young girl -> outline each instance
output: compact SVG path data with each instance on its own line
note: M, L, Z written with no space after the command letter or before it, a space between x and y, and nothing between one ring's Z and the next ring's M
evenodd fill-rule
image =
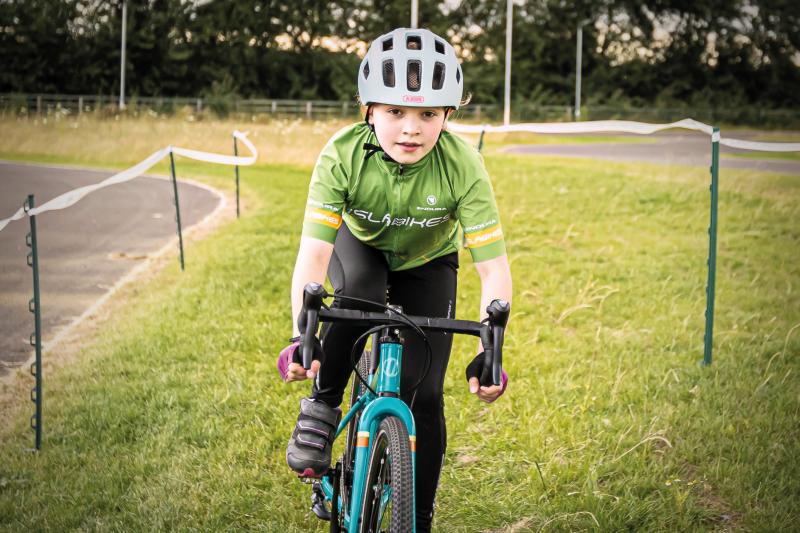
M486 318L485 308L494 299L512 300L510 271L493 191L481 158L474 148L446 131L448 117L462 103L463 75L452 45L428 30L400 28L377 38L371 45L358 71L359 99L367 108L365 121L345 128L332 137L319 157L311 179L304 225L291 287L292 313L297 318L302 306L302 290L308 282L324 283L326 272L336 293L381 302L386 298L409 314L453 318L455 313L460 226L481 281L480 318ZM297 339L282 351L277 364L285 381L315 379L310 397L301 400L301 410L286 452L287 464L303 476L321 476L331 463L331 440L341 416L339 407L351 371L350 351L362 329L327 323L320 334L322 349L307 372L301 365ZM417 531L430 531L435 495L446 446L443 387L453 336L443 333L427 333L434 353L429 372L413 397L402 397L411 406L417 429L416 497ZM416 335L407 335L400 390L408 390L420 377L426 362L425 345ZM507 375L500 386L480 386L477 377L468 375L470 392L490 403L505 391ZM333 306L357 309L357 304L336 300ZM479 342L477 362L483 361ZM295 323L294 336L300 335Z

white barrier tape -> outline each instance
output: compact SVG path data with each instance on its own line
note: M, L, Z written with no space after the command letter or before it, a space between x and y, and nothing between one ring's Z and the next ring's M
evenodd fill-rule
M244 166L252 165L256 160L258 153L251 141L246 137L246 133L235 131L233 135L244 143L253 155L244 157L240 156L229 156L175 147L168 147L157 151L141 162L98 183L72 190L50 200L45 203L26 212L21 208L12 216L0 221L0 232L12 221L18 220L27 215L31 216L38 215L45 212L63 209L73 205L89 193L113 185L129 181L143 174L171 152L175 154L201 161L220 164Z
M795 152L800 151L800 143L778 143L751 141L747 141L736 139L722 139L719 143L734 148L746 150L780 152Z
M471 133L476 134L498 132L508 133L513 132L524 132L545 134L558 133L583 133L616 132L640 134L645 135L668 129L679 128L697 131L709 135L713 135L713 128L706 124L690 119L684 119L679 121L665 124L653 124L630 121L615 120L557 123L526 123L503 126L481 125L469 125L450 122L447 129L457 133ZM800 151L800 143L780 143L762 142L723 138L719 137L720 144L739 149L748 150L780 152L791 152Z
M173 152L178 155L205 162L235 166L247 166L255 163L257 156L257 151L255 147L246 136L246 133L235 131L233 135L244 143L252 155L247 157L237 156L229 156L204 152L176 147L171 147Z

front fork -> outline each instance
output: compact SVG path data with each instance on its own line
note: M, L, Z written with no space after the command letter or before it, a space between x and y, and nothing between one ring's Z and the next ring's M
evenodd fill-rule
M395 416L401 419L408 431L411 443L412 475L412 494L415 499L416 467L416 432L413 417L409 408L401 399L392 397L379 397L369 404L362 413L358 428L352 489L351 490L351 503L348 523L354 526L347 531L357 531L360 524L364 493L366 488L371 446L381 421L388 416ZM412 516L415 516L416 501L412 501ZM415 533L415 528L411 531Z

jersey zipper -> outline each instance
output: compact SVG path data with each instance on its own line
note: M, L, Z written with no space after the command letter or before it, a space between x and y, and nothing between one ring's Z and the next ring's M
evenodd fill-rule
M396 178L394 179L395 205L393 210L392 217L396 216L400 216L399 210L402 203L402 188L403 180ZM395 228L391 228L393 235L393 252L397 251L399 236L399 231ZM402 166L400 166L399 174L402 174Z

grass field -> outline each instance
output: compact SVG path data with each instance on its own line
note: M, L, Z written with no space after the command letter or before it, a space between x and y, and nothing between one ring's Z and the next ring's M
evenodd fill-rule
M470 397L462 374L475 346L471 338L456 341L445 386L449 444L438 497L435 531L783 531L795 529L800 518L800 287L800 181L796 177L727 170L722 177L714 365L702 369L708 213L708 175L701 169L551 158L504 155L492 144L485 153L505 226L516 291L504 358L512 381L505 397L489 407ZM70 364L49 364L45 385L45 437L42 453L31 454L30 404L24 396L7 406L0 434L0 530L97 531L203 530L326 531L308 509L310 490L291 475L282 457L306 384L284 385L276 375L273 360L291 332L287 295L311 166L335 124L278 122L265 124L187 123L175 120L40 124L1 122L0 157L122 168L169 144L230 153L231 129L250 129L261 154L259 165L242 170L247 209L242 218L187 246L187 271L181 274L175 260L146 282L127 287L111 303L115 310ZM462 253L458 316L475 319L480 286L468 255ZM178 173L231 191L232 170L178 160Z

